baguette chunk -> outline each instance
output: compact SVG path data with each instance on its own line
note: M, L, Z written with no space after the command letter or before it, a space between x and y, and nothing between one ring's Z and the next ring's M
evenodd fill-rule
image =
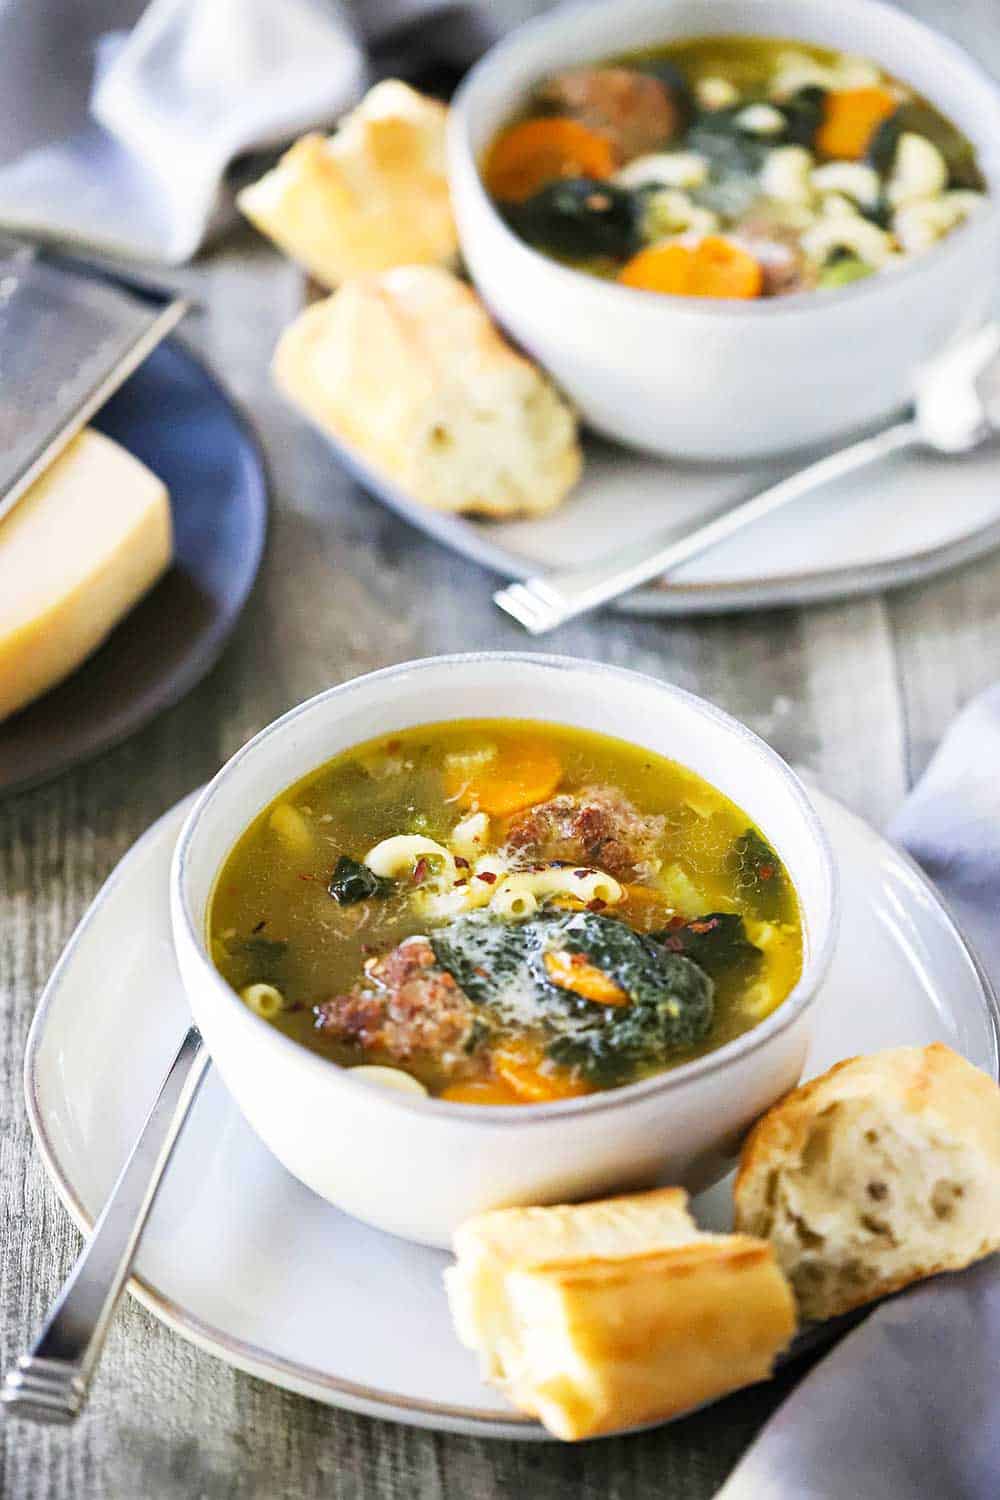
M937 1272L960 1269L1000 1247L1000 1090L993 1081L945 1045L901 1048L846 1061L791 1093L758 1122L745 1147L735 1189L737 1229L769 1240L794 1289L803 1319L831 1318Z
M557 1438L575 1440L668 1418L770 1374L775 1356L787 1345L795 1329L794 1300L768 1245L744 1236L699 1233L688 1213L682 1189L664 1189L589 1204L501 1210L479 1216L461 1227L455 1235L456 1264L445 1275L455 1325L462 1342L479 1352L483 1377L503 1389L516 1407L538 1418Z
M312 419L415 500L433 510L503 516L544 513L560 503L578 477L582 465L575 416L542 372L505 342L472 290L443 269L407 267L349 281L333 296L304 310L280 339L272 364L278 386Z
M420 94L399 80L386 80L373 87L330 138L311 132L293 144L273 169L238 195L238 206L256 227L329 289L349 277L398 265L451 263L456 257L458 241L450 200L445 161L446 106Z

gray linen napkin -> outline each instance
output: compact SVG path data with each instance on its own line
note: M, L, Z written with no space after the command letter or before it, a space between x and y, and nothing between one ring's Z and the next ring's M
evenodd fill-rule
M716 1500L997 1500L1000 1495L1000 1255L966 1271L921 1284L878 1308L807 1376L768 1423L721 1490ZM960 715L890 830L935 881L995 983L1000 988L1000 689L998 685L977 698Z
M0 95L4 102L4 129L0 143L0 228L111 255L174 264L188 260L233 207L224 189L227 166L250 149L278 145L309 128L329 125L358 99L369 76L367 48L378 48L380 71L414 70L422 59L466 66L500 30L541 7L542 0L496 0L476 6L443 0L182 0L0 0Z

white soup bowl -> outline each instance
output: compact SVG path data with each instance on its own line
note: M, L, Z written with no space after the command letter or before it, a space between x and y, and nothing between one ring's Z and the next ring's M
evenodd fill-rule
M812 1007L830 962L836 930L836 879L827 842L800 782L780 758L753 734L721 711L681 690L642 675L572 659L505 653L436 658L390 668L330 689L283 716L238 751L201 795L185 823L175 852L171 880L172 921L180 970L194 1015L226 1086L251 1126L287 1169L328 1201L378 1227L427 1244L446 1245L460 1221L489 1207L577 1199L662 1180L698 1189L721 1176L750 1123L798 1081L806 1052ZM210 901L220 868L250 821L282 791L327 760L370 738L437 721L506 715L570 725L620 737L685 764L733 799L762 829L785 864L798 895L804 928L804 964L800 981L782 1005L756 1028L704 1057L630 1086L562 1102L509 1108L455 1104L374 1087L287 1037L247 1007L211 963L206 932Z

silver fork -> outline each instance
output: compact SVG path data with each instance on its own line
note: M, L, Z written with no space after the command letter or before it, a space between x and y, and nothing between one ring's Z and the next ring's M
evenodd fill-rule
M911 416L812 464L683 536L646 536L592 565L538 575L495 592L494 602L534 635L544 634L572 618L584 614L685 563L818 488L903 449L920 447L942 454L968 453L1000 429L1000 325L991 322L957 343L926 365L917 384Z
M72 1422L82 1410L112 1316L130 1270L140 1238L161 1181L210 1060L198 1030L192 1025L183 1039L132 1150L87 1241L66 1280L36 1341L5 1376L0 1397L10 1415L50 1424Z

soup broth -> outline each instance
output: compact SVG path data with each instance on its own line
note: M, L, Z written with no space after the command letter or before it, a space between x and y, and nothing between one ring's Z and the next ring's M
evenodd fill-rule
M630 744L573 728L508 719L448 722L404 731L347 751L292 787L256 818L223 864L210 906L209 933L215 965L246 1002L292 1039L343 1066L380 1065L402 1071L433 1095L465 1102L517 1104L561 1098L627 1083L713 1050L757 1024L785 999L802 972L801 926L792 883L765 837L734 804L690 770Z
M786 40L737 36L700 38L556 72L538 83L520 116L499 133L483 159L484 182L512 230L539 250L580 269L641 289L674 294L748 299L835 288L894 268L930 248L985 206L985 183L969 140L923 98L870 60Z

